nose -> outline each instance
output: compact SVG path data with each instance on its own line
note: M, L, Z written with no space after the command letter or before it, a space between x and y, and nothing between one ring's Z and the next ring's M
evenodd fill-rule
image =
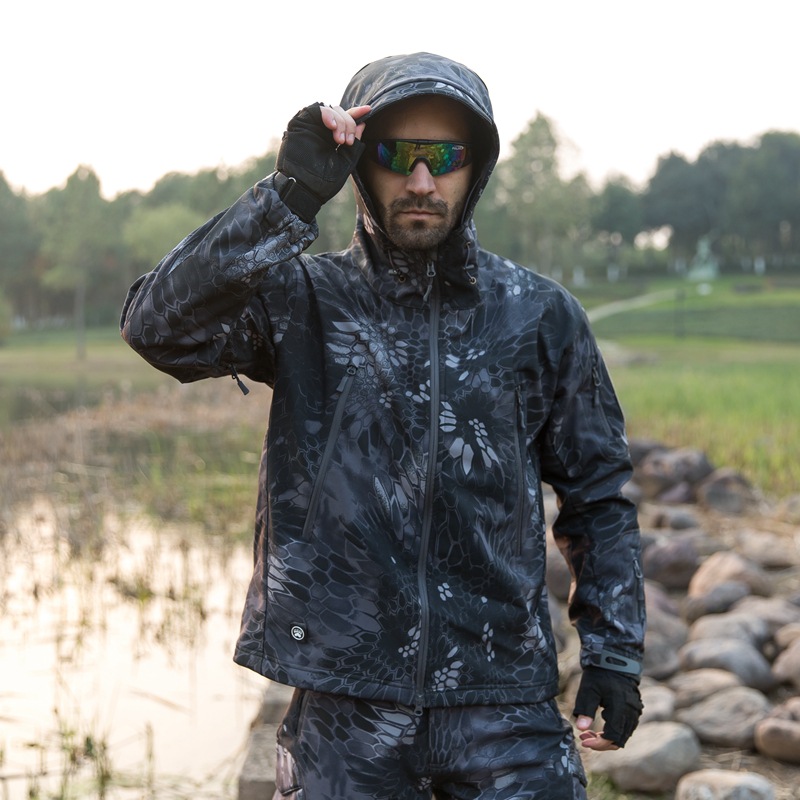
M408 177L406 187L409 192L421 195L431 194L435 192L436 188L435 182L428 165L426 161L420 159L413 167L411 172Z

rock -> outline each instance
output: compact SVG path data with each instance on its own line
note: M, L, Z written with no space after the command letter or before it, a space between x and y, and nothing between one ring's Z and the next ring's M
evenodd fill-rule
M771 581L765 572L757 565L735 552L731 551L719 551L711 555L699 566L692 579L688 588L688 595L691 597L707 595L714 587L726 582L733 581L743 583L748 586L753 594L767 596L771 595Z
M754 732L756 724L766 717L771 711L771 705L763 693L748 687L733 687L713 694L704 700L691 707L682 709L676 712L676 718L694 730L700 741L711 745L752 749L754 745Z
M769 625L766 621L754 615L741 612L727 612L703 617L693 623L689 629L688 636L689 641L712 638L742 640L748 642L754 647L760 650L770 637Z
M762 754L774 759L791 763L800 763L800 697L794 697L774 709L771 714L756 725L754 734L755 748Z
M643 570L646 577L659 583L667 589L686 589L699 565L699 556L696 549L691 541L679 539L664 538L654 543L644 551L642 561Z
M674 788L681 776L697 768L701 751L699 741L690 727L675 722L651 722L639 726L623 750L593 753L585 759L589 772L608 776L620 791L655 792L665 792Z
M722 613L729 610L734 604L750 594L750 589L748 585L740 581L726 581L712 587L706 594L685 598L682 607L682 615L690 623L703 616Z
M687 481L681 481L657 495L657 499L661 502L665 503L680 504L686 504L695 501L695 492L691 483Z
M784 499L780 504L777 510L777 514L778 518L792 525L800 525L800 494L796 494Z
M772 636L781 628L792 623L800 623L800 606L782 598L769 598L748 596L734 605L731 610L751 614L767 621Z
M762 776L745 772L737 772L730 770L707 769L689 773L681 778L676 789L675 800L774 800L775 792L771 782Z
M678 618L680 615L680 603L676 602L665 590L660 584L645 579L645 594L648 613L662 612L672 617Z
M795 639L790 645L777 656L773 665L773 673L776 680L781 683L793 684L798 689L800 689L800 639Z
M774 637L775 643L780 650L784 650L790 646L795 640L800 639L800 623L790 623L779 628L775 633Z
M787 540L785 536L780 536L768 531L747 530L739 533L737 537L737 550L746 558L766 569L777 570L789 568L800 563L800 555L794 547L787 546Z
M700 522L696 514L684 507L674 507L666 506L656 510L654 514L653 523L657 528L667 528L673 530L690 530L700 527Z
M688 627L678 616L662 609L655 601L651 602L650 597L658 597L654 592L648 598L647 606L648 622L645 637L645 653L643 665L644 674L661 681L674 674L680 667L678 652L687 640Z
M704 453L698 450L686 448L666 450L654 449L642 459L635 471L635 480L642 489L646 497L655 498L681 484L690 486L699 482L712 473L714 469Z
M629 444L630 456L634 467L638 467L647 457L655 453L663 453L667 452L671 449L659 441L644 439L632 439Z
M256 727L251 731L247 753L239 775L238 784L238 800L262 800L273 796L276 790L275 780L277 724L264 724Z
M668 687L658 683L641 686L641 693L644 709L639 724L641 725L653 722L671 721L675 708L675 693Z
M768 661L754 646L746 641L721 638L692 640L682 647L678 654L681 669L688 670L703 668L711 668L727 670L737 676L743 685L762 691L767 691L775 686L776 681Z
M549 543L547 548L546 579L547 588L550 595L561 602L567 602L570 592L572 577L566 560L561 552L554 543Z
M697 500L707 508L729 514L738 515L755 509L758 505L759 499L751 484L740 473L728 468L721 468L716 470L697 487Z
M674 693L674 703L675 709L690 707L712 695L722 690L742 685L738 677L733 673L726 670L710 668L702 668L677 674L669 680L668 686Z

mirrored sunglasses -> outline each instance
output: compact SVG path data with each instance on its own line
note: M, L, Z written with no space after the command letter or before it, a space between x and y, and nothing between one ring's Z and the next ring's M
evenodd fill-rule
M471 149L469 143L419 139L405 140L383 139L379 140L367 141L367 152L372 161L385 168L403 175L410 175L419 160L423 160L427 165L433 177L449 173L468 165L471 161Z

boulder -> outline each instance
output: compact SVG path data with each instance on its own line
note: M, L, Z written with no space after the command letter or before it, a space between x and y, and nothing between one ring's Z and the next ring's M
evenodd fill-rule
M770 637L769 626L766 621L752 614L745 613L741 612L728 612L702 617L694 622L688 630L688 641L712 638L729 639L746 641L759 650Z
M665 792L674 788L681 776L697 768L700 758L701 748L697 737L690 727L676 722L651 722L639 726L624 748L620 750L592 753L585 758L588 772L607 776L622 792Z
M649 684L642 684L641 689L641 695L644 708L639 724L641 725L653 722L671 721L675 710L675 692L665 685L656 682Z
M669 449L654 449L642 458L635 471L635 479L647 498L659 498L665 493L680 485L691 487L713 473L714 468L703 451L688 448ZM689 490L689 500L693 500L693 491Z
M674 692L674 705L676 709L690 707L719 691L742 685L738 677L733 673L726 670L710 668L701 668L685 672L681 672L670 679L668 683L669 688Z
M644 551L642 561L643 570L646 577L659 583L667 589L686 589L699 565L699 555L693 543L689 540L664 537L650 546Z
M773 665L773 673L776 680L781 683L792 684L798 689L800 689L800 638L792 641L790 645L777 656Z
M678 653L679 662L682 669L687 670L710 668L727 670L737 676L743 685L762 691L766 691L774 687L776 682L769 663L759 650L747 641L723 638L709 638L687 642Z
M756 750L766 756L781 761L800 764L800 696L793 698L778 706L764 719L757 723L754 732L754 739Z
M721 468L716 470L699 484L696 491L698 502L707 508L733 515L738 515L756 509L759 503L759 498L753 487L745 477L735 470L728 468Z
M727 611L736 603L751 593L748 585L740 581L730 580L713 586L707 593L691 597L685 596L682 607L682 615L690 623L701 617L711 614L717 614Z
M708 594L714 587L726 582L733 581L743 583L748 586L753 594L767 596L771 595L771 580L763 569L734 551L720 551L710 555L698 568L693 577L688 588L689 597L702 596Z
M695 705L676 711L676 718L693 729L701 742L717 746L751 749L754 747L754 733L756 724L765 718L772 709L768 700L760 691L747 687L733 687L713 694Z
M681 778L676 790L675 800L774 800L775 796L774 788L770 781L763 777L752 773L715 769L707 769L690 773Z

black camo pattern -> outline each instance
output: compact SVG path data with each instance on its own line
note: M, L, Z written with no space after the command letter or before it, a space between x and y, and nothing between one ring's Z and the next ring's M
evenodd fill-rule
M553 485L562 503L554 534L576 577L569 614L581 633L583 663L595 662L602 649L641 661L644 616L636 509L620 492L631 472L621 413L597 347L578 302L556 283L481 249L469 213L437 253L423 260L392 250L372 218L367 197L349 250L318 256L301 255L318 231L298 219L280 201L269 176L190 236L132 287L122 315L122 335L145 359L183 381L241 373L274 388L261 469L254 547L254 566L235 661L279 682L323 692L429 707L540 702L558 694L557 663L547 604L541 480ZM468 70L443 67L447 81L491 119L485 88ZM400 98L413 91L414 57L397 66ZM496 131L486 144L492 155L476 171L476 199L497 156ZM348 95L352 105L370 100L367 81ZM427 86L432 63L425 57L419 78ZM393 88L382 87L381 103L391 102Z
M275 799L306 800L313 798L347 798L351 800L428 800L434 792L438 800L511 800L523 797L532 800L585 800L586 777L575 746L572 729L561 716L554 700L534 705L480 706L419 710L392 703L376 702L297 690L278 733Z

